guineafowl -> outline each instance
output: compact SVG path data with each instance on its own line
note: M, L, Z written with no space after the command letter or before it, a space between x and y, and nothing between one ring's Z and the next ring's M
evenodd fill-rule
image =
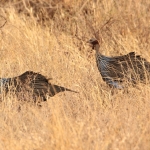
M19 95L19 93L23 93L23 94L27 92L31 94L33 99L35 100L38 97L42 98L43 101L45 101L47 100L47 96L50 97L51 97L60 92L67 91L74 92L76 91L71 90L61 86L50 84L52 83L49 83L47 78L39 73L36 73L32 71L26 71L26 72L22 74L19 76L11 78L0 78L0 93L4 93L3 92L7 94L9 92L13 92L17 95Z
M125 81L127 81L135 84L136 83L139 81L142 82L146 82L149 76L148 73L150 73L150 64L147 60L143 58L139 55L135 55L135 53L133 52L131 52L126 55L119 56L113 57L109 57L102 55L100 51L99 52L100 46L99 41L95 39L91 39L87 42L90 43L93 49L96 50L96 61L98 69L104 81L110 86L115 88L122 89L124 88L123 83Z

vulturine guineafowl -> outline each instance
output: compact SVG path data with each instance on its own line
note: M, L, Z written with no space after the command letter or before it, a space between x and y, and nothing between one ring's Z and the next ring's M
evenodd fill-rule
M48 100L47 99L47 95L49 97L51 97L60 92L66 91L75 92L75 91L68 89L67 88L56 85L54 85L48 82L48 79L44 76L38 73L36 73L32 71L26 71L26 72L22 74L19 76L11 78L0 78L0 93L4 93L3 92L7 94L9 92L13 92L17 95L19 95L19 93L23 93L23 94L27 92L31 94L33 99L36 100L36 98L40 97L44 101Z
M125 81L136 84L139 81L144 83L149 80L150 67L150 63L145 59L138 55L134 55L136 54L133 52L131 52L126 55L119 56L113 57L109 57L102 55L99 51L100 45L97 39L91 39L87 42L90 43L93 49L96 50L96 61L98 69L104 81L110 86L115 88L122 89L124 88L124 84L123 84Z

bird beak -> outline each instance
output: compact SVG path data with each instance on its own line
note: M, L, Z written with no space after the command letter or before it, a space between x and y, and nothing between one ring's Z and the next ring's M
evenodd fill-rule
M53 79L54 78L49 78L47 79L48 81Z
M90 43L89 39L86 43Z
M89 41L86 42L90 44L89 45L93 48L91 49L94 49L94 45Z

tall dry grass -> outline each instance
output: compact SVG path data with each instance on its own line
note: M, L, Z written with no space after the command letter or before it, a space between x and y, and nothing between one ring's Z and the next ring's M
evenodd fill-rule
M0 29L0 77L11 77L19 75L27 70L34 70L54 79L50 82L78 91L78 94L69 92L60 93L51 98L47 102L43 102L41 108L35 106L25 102L21 102L10 95L3 97L0 106L0 149L5 150L10 149L21 150L19 149L54 150L68 150L72 149L85 150L110 150L115 149L124 150L128 149L135 150L146 150L150 149L150 85L137 84L137 87L129 87L128 91L117 91L112 96L111 90L103 81L97 69L95 61L94 53L85 41L92 37L97 30L101 29L99 33L102 39L101 50L103 54L111 56L125 54L129 52L134 51L150 61L149 46L150 24L149 20L150 16L149 12L150 2L141 0L137 1L132 0L116 2L112 0L94 1L71 1L67 0L63 2L55 4L56 9L53 16L49 18L42 24L37 20L37 16L32 15L32 9L26 9L30 16L25 13L18 13L12 4L5 3L0 9L1 15L7 19L6 25ZM112 17L112 21L104 27L102 26ZM4 20L0 19L0 24L3 24ZM45 15L47 15L47 11L44 11ZM16 4L18 1L12 1Z

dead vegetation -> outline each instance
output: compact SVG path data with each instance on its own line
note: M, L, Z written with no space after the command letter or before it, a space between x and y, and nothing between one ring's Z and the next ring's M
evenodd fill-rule
M140 0L137 2L130 0L125 1L101 0L90 1L68 0L59 1L45 0L39 1L21 0L5 1L1 1L0 13L4 18L0 18L0 57L1 61L0 66L0 77L7 77L16 76L26 71L31 70L42 73L49 78L53 78L52 83L65 86L80 93L70 93L68 92L60 93L48 100L48 102L42 104L41 108L29 104L29 103L18 101L16 97L9 95L2 97L2 101L0 107L0 148L5 150L10 149L36 149L40 150L45 149L51 149L55 150L59 149L98 150L110 150L114 149L125 150L127 149L144 150L150 149L150 128L149 124L150 112L150 90L149 85L138 84L137 87L129 87L129 91L118 91L112 95L111 89L104 83L97 69L95 61L94 53L86 43L98 30L102 40L101 50L104 55L113 56L127 53L133 51L150 61L150 30L149 15L150 2ZM7 23L2 27L5 22L6 17ZM111 17L111 22L107 22Z

